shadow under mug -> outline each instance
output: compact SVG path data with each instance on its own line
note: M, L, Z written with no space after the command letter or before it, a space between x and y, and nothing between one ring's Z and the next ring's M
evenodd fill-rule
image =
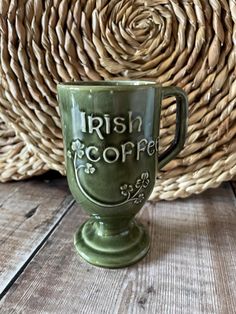
M75 234L74 243L79 254L88 262L98 266L113 268L122 267L132 264L141 259L149 250L149 238L142 225L137 222L134 218L150 195L154 187L157 172L180 152L184 145L187 129L188 102L184 91L176 87L162 87L151 81L100 81L96 82L63 83L58 85L59 104L61 117L66 163L67 180L72 194L76 200L91 216L80 228ZM162 99L173 95L176 99L176 129L174 141L166 151L159 156L159 136Z

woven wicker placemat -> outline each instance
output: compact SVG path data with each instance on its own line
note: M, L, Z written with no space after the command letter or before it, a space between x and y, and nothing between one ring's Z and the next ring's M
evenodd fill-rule
M176 160L172 161L158 176L152 199L172 199L186 196L214 187L236 175L236 29L236 1L200 0L185 1L169 0L132 1L128 0L83 0L79 1L75 0L2 0L0 4L0 116L1 120L0 171L0 180L21 179L53 169L64 173L62 137L58 107L56 99L56 84L61 81L82 80L98 80L118 78L143 79L152 79L164 85L177 85L184 89L188 95L190 116L189 121L188 136L185 148ZM172 142L175 120L175 104L171 98L163 103L161 133L161 145L164 150Z

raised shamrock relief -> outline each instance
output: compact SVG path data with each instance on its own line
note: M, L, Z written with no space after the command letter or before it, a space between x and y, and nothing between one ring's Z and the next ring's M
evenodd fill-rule
M124 204L128 202L133 202L135 205L140 203L145 200L145 195L144 191L148 186L150 182L149 176L149 172L143 172L137 179L134 184L127 183L120 185L120 194L126 198L121 201L115 204L107 204L100 202L96 200L86 192L81 183L79 178L79 171L81 170L85 172L86 174L91 175L96 172L96 167L92 163L84 161L82 164L81 161L86 158L86 153L85 155L86 148L84 144L78 139L77 139L72 142L71 146L71 150L68 150L67 157L73 159L73 161L77 183L83 193L94 203L100 206L110 207L111 206L119 206Z
M149 173L148 171L141 173L140 175L134 183L122 183L120 187L120 192L121 196L126 198L117 203L106 204L95 199L84 189L80 179L79 171L83 171L86 175L95 175L97 170L96 163L100 162L104 162L108 164L119 162L125 163L130 158L135 159L138 161L142 158L142 154L152 157L158 150L158 139L151 139L141 138L135 143L131 141L127 141L119 146L108 146L103 149L99 146L91 145L87 146L79 139L75 139L73 140L67 153L67 157L73 160L74 169L77 183L83 193L91 201L97 205L105 207L115 206L119 206L132 201L135 204L139 204L145 200L145 190L150 182ZM108 113L103 116L90 115L80 111L81 132L83 133L96 134L99 141L103 141L107 135L113 132L119 134L126 132L129 134L134 133L140 133L142 130L143 122L141 116L135 116L132 111L129 111L126 118L124 117L111 117Z
M72 151L77 153L78 158L81 158L85 155L88 161L96 163L102 161L102 160L110 164L121 161L122 163L126 162L128 158L133 158L138 161L142 158L142 154L145 153L149 156L153 156L158 150L159 138L151 139L142 138L135 143L131 141L127 141L119 146L107 146L102 152L98 146L92 145L86 146L78 139L73 140L67 155L70 159ZM135 117L130 110L126 119L123 117L115 117L111 118L107 113L103 117L94 115L88 115L84 112L80 112L81 130L82 133L96 134L98 140L103 141L105 136L113 133L121 134L125 132L129 134L134 133L140 133L142 130L143 122L141 116Z
M68 150L67 155L67 157L72 158L72 155L74 155L75 162L77 159L81 159L84 157L85 153L84 148L85 150L85 145L81 143L82 142L78 139L74 140L71 145L71 150ZM89 174L93 174L94 173L96 169L91 163L87 162L85 164L81 164L77 167L76 168L77 170L82 169L83 169L85 173Z
M64 83L58 85L64 144L66 148L66 165L68 182L73 196L91 217L79 228L74 237L74 243L77 251L88 262L97 266L116 268L130 265L144 257L149 250L150 241L143 225L134 218L148 198L155 184L155 173L176 156L183 146L186 133L187 109L187 99L183 91L175 87L162 87L151 81L113 81L97 81ZM176 133L173 142L168 149L159 156L158 151L162 99L170 96L176 97Z
M136 181L135 185L129 184L125 184L120 187L121 194L126 197L126 200L128 201L132 201L135 203L133 204L138 204L142 202L145 198L145 193L144 195L143 190L145 190L149 184L150 183L149 174L148 172L143 172L139 178Z

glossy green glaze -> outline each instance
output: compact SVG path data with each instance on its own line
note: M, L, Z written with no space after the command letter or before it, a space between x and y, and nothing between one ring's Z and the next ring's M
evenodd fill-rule
M181 89L174 87L163 88L150 81L103 81L99 82L83 82L58 85L58 91L66 160L67 179L71 191L77 202L92 216L78 231L75 235L75 246L81 256L86 260L94 265L113 268L126 266L136 262L146 254L149 248L149 242L148 237L141 225L137 224L134 218L150 195L154 186L157 170L176 156L183 147L187 128L187 97ZM158 157L159 135L161 103L162 98L175 95L177 102L176 137L170 148L162 155Z

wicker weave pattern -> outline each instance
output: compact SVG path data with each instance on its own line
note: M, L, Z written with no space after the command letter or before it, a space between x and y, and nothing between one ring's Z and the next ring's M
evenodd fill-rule
M184 151L160 173L152 198L171 199L188 196L193 193L199 193L208 188L217 186L223 181L231 179L236 173L236 2L223 0L145 0L98 0L0 0L0 117L5 123L0 124L1 139L0 152L0 180L20 179L54 169L64 173L63 148L59 114L56 98L56 84L61 81L80 80L97 80L119 78L144 79L152 79L164 85L177 85L183 88L189 95L190 118L187 143ZM171 98L163 103L161 138L162 149L166 148L173 138L175 117L175 104Z

